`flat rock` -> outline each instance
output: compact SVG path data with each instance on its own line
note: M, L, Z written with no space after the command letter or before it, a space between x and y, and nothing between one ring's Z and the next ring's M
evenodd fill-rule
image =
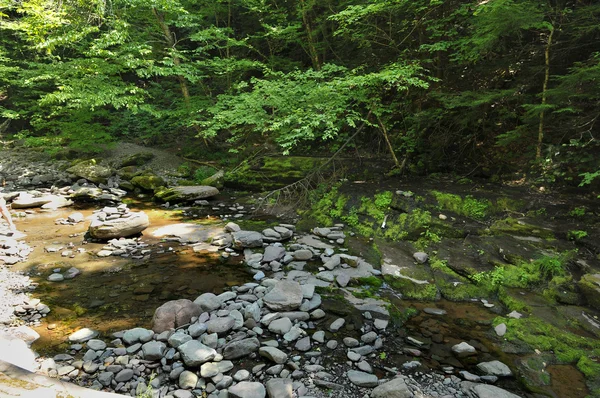
M88 328L83 328L76 332L75 332L68 337L69 341L73 343L80 343L85 342L94 338L98 336L99 332L96 331Z
M509 377L513 375L513 374L509 367L505 364L497 360L487 362L482 362L476 365L478 370L486 375L489 375L503 377Z
M159 307L155 312L152 321L152 330L157 333L161 333L167 330L173 329L190 323L192 318L200 315L202 311L200 306L187 299L181 299L169 301Z
M354 384L360 387L376 387L378 384L378 379L375 375L368 373L360 371L353 370L349 370L347 373L349 380Z
M180 353L183 361L187 366L192 367L199 366L206 362L213 360L217 354L217 353L214 349L207 346L196 340L191 340L179 346L177 349Z
M394 379L378 386L371 392L371 398L410 398L413 396L412 393L407 386L404 377L398 377Z
M288 355L282 351L277 348L273 347L261 347L258 354L268 359L269 359L277 364L283 364L287 361Z
M155 196L165 202L173 203L188 202L209 198L219 194L219 190L215 187L199 185L201 186L176 186L161 190L155 194Z
M293 393L292 380L287 378L273 378L266 383L266 387L269 398L293 398Z
M139 234L149 226L149 217L143 212L129 212L130 216L125 218L119 218L111 220L101 221L97 219L92 222L89 227L88 232L92 238L97 239L104 240L123 237L127 237Z
M264 296L263 300L268 308L274 311L290 311L299 308L302 303L303 293L299 283L294 281L282 280L277 282L271 290Z
M228 389L228 393L231 398L265 398L266 394L265 387L261 383L257 382L247 382L243 381L233 386Z

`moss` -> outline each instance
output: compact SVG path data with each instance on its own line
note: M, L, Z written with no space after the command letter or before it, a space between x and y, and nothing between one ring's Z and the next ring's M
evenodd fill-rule
M375 276L368 276L370 277L366 277L358 278L357 280L358 284L376 288L379 289L383 284L383 283L382 279Z
M528 307L526 303L516 298L509 294L507 290L503 288L498 288L498 299L508 310L513 311L522 312L520 313L526 312L530 312L530 308Z
M131 181L132 184L146 191L154 191L166 185L165 181L159 176L153 174L147 175L140 175L132 178Z
M389 309L391 320L396 326L402 326L412 318L418 315L419 311L413 307L408 307L404 309L401 309L396 306L392 304Z
M494 222L490 228L490 232L493 234L507 234L521 236L534 236L546 239L554 239L554 236L551 230L535 226L510 217Z
M600 355L600 341L593 339L577 335L563 329L555 327L535 317L516 319L497 317L492 324L496 325L504 322L507 326L507 332L504 337L509 341L520 341L526 344L533 350L538 349L542 351L554 352L556 359L562 363L576 364L577 368L589 379L596 380L600 379L600 364L596 363Z
M486 199L479 200L469 195L463 198L461 196L448 193L444 193L439 191L432 191L431 194L435 197L441 209L451 211L457 214L475 219L481 220L486 218L490 215L492 208L492 203Z
M387 276L384 279L390 286L400 293L401 293L403 298L408 299L431 301L438 299L438 290L436 285L428 283L426 284L417 284L406 278L398 278Z

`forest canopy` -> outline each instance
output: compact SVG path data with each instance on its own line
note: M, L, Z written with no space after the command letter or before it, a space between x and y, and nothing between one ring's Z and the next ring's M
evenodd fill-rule
M418 0L181 0L0 0L0 130L15 134L29 145L54 149L66 146L83 151L97 151L98 144L124 139L155 143L194 139L222 149L240 151L253 144L268 142L286 154L311 150L336 151L363 123L366 127L354 145L360 150L394 159L395 165L419 173L476 166L497 170L514 167L536 168L550 180L564 179L587 184L600 174L598 128L600 109L600 5L597 1L499 0L466 1Z

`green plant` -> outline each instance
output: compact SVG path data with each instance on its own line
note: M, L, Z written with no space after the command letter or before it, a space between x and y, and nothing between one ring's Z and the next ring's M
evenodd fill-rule
M575 241L580 240L588 236L588 234L586 231L582 230L569 230L567 234L567 239Z
M586 212L586 211L585 207L581 206L582 207L576 207L569 212L569 215L573 217L581 217L585 216Z
M152 373L148 382L146 389L140 389L140 391L136 391L136 398L152 398L154 397L154 393L153 388L151 384L155 377L155 373Z
M385 360L387 358L387 354L385 352L381 352L379 355L379 359L381 360Z
M194 172L194 181L198 183L200 183L207 178L210 177L216 173L216 169L213 168L209 166L199 166Z

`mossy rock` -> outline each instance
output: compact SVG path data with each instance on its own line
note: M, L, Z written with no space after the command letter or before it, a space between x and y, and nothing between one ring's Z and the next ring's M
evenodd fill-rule
M156 198L162 201L171 203L188 202L208 198L219 194L219 190L217 188L209 186L177 186L175 187L167 188L159 190L154 194Z
M140 188L146 191L154 191L161 187L165 186L166 182L160 177L156 175L152 174L146 175L140 175L132 178L131 183L135 186Z
M436 285L432 283L419 283L422 282L428 282L433 279L433 275L427 266L421 265L409 268L398 268L396 272L385 275L388 271L382 270L384 274L384 280L397 292L402 294L403 298L421 300L440 300L440 294Z
M218 189L222 189L224 185L224 183L225 177L224 179L225 174L223 170L219 170L219 171L210 177L203 179L200 184L206 186L210 186L214 187Z
M141 166L147 163L154 158L155 154L148 152L142 152L133 154L128 157L122 161L120 166L121 168L129 166Z
M116 174L123 180L130 181L135 177L142 174L141 171L138 170L136 166L126 166L128 167L123 167L117 170Z
M538 237L542 239L554 239L554 235L551 230L538 226L530 224L524 221L509 217L505 219L494 222L489 229L492 234L506 234L520 236L527 236Z
M600 274L585 274L581 279L578 284L581 291L590 306L600 311Z
M106 183L109 177L112 175L113 171L111 168L104 166L99 165L95 159L91 159L89 160L81 161L66 170L68 172L77 176L98 184L101 183Z

